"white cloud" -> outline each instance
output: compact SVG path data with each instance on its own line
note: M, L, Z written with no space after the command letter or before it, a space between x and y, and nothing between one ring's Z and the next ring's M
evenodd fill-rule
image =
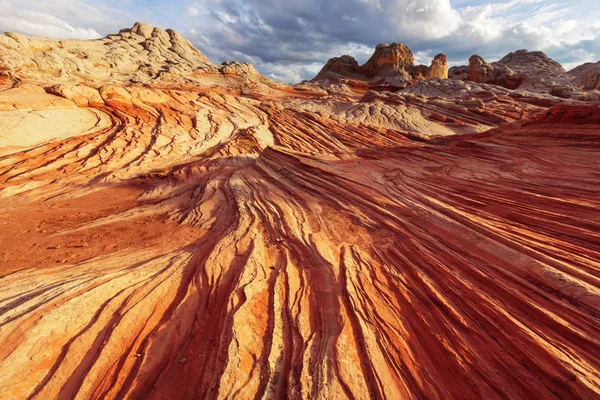
M589 62L595 62L599 60L596 54L585 50L580 48L576 49L572 49L569 53L571 61L562 63L563 67L568 71L584 63Z
M192 17L198 16L203 14L203 10L202 12L201 9L195 6L190 6L184 11L184 15Z
M409 38L416 37L427 40L432 39L438 39L450 35L459 27L461 20L459 13L452 7L449 0L399 0L397 1L385 1L382 12L377 15L377 19L373 25L370 25L372 29L377 26L377 20L383 19L389 28L391 34L401 38Z
M532 50L543 50L555 47L566 46L572 46L584 40L593 40L596 36L591 32L589 24L582 23L575 19L574 9L565 3L561 4L541 5L534 8L530 5L546 2L542 0L514 0L506 3L492 3L482 6L465 8L461 13L462 20L461 31L466 36L478 36L482 42L488 43L497 39L513 43L518 42L533 46Z
M135 19L124 11L106 4L102 1L82 0L0 0L0 32L10 31L37 36L69 39L68 38L90 39L97 38L131 25ZM121 0L125 2L129 0Z
M90 39L97 38L101 36L95 29L79 27L77 29L65 21L45 12L31 11L24 9L14 8L9 1L2 1L0 4L0 30L5 31L10 31L45 37L68 38L77 38Z
M319 63L286 65L272 64L259 64L257 65L262 69L270 71L267 76L274 80L285 82L299 82L307 78L305 76L313 77L319 72L323 65Z
M418 51L414 53L414 58L415 64L430 65L432 60L433 60L433 57L430 52L426 51Z

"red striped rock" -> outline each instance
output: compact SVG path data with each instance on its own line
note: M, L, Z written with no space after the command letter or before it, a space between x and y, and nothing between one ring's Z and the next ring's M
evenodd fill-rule
M227 64L227 69L177 86L175 78L131 85L130 75L97 85L74 78L60 85L37 70L10 69L12 79L0 91L0 224L0 393L8 399L133 399L294 398L544 399L595 398L600 392L600 175L600 108L598 104L487 84L445 79L426 79L394 93L273 84L243 64ZM126 34L162 42L178 36L139 24Z

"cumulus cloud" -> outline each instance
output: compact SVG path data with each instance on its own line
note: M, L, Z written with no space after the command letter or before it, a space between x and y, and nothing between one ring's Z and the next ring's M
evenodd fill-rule
M585 50L581 48L577 48L568 52L568 58L570 61L563 62L562 64L565 69L568 70L572 69L584 63L589 62L594 62L598 61L596 54Z
M548 4L546 0L513 0L508 2L500 2L477 6L471 6L461 10L462 23L456 35L456 40L444 40L430 45L439 48L445 48L452 58L466 57L470 54L477 53L491 60L496 60L511 51L524 48L530 50L541 50L562 63L576 62L573 51L587 41L597 42L600 37L597 19L599 13L593 3L586 0ZM588 57L598 57L599 53L587 49Z
M402 42L413 50L417 62L428 64L436 53L446 53L451 65L465 64L471 54L479 54L491 62L511 51L523 48L544 51L567 67L579 62L597 60L600 56L600 14L596 0L491 0L274 0L156 0L149 2L142 0L122 0L118 3L107 0L0 0L0 30L12 30L40 36L92 38L130 26L134 21L141 20L164 28L169 27L179 30L213 61L237 60L253 63L259 71L275 79L291 82L312 78L330 57L351 54L361 63L365 63L378 43Z

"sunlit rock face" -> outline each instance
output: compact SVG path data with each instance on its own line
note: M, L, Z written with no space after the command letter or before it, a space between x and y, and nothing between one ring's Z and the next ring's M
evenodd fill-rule
M561 65L542 52L536 51L519 50L510 53L497 62L488 63L482 57L475 55L470 57L468 66L457 66L450 68L449 75L451 79L491 84L507 88L536 93L545 93L557 97L588 101L596 101L600 100L598 89L600 85L600 67L598 63L586 63L566 73Z
M343 84L353 87L366 87L392 90L402 88L419 81L431 78L448 78L448 67L445 54L437 54L433 60L430 67L423 65L414 65L414 57L412 52L406 45L398 43L379 44L370 59L362 66L352 57L347 55L331 58L312 81L322 85Z
M6 399L211 399L220 398L593 399L600 394L600 108L596 89L579 98L435 76L394 92L308 84L289 86L269 81L245 63L212 64L178 34L137 23L133 28L97 41L56 41L7 35L0 37L0 182L0 394ZM103 65L91 68L84 59L77 72L65 67L53 75L51 65L69 65L73 47L92 58L99 52L136 68ZM343 72L359 66L346 58L335 68ZM441 56L433 60L436 67L446 62Z

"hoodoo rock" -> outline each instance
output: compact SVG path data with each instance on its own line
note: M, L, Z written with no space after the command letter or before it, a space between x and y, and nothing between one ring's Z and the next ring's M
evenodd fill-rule
M392 72L404 72L409 67L413 66L414 62L414 58L413 54L409 48L403 44L395 43L389 44L380 44L376 47L375 51L371 57L362 68L367 74L376 75Z
M492 75L493 67L489 64L485 62L483 58L477 55L470 56L467 72L467 80L480 83L486 83L486 81L491 80L489 75Z
M431 78L448 79L448 70L449 72L446 55L442 54L438 54L433 58L431 65L427 74L427 79Z
M312 81L323 84L334 84L343 83L353 86L366 86L374 88L401 88L418 81L431 78L439 78L444 79L448 77L448 68L445 55L439 53L434 59L430 67L423 65L414 65L414 56L411 50L403 44L394 43L378 45L369 60L361 67L353 57L346 55L330 59L318 74Z
M565 73L539 55L517 52L499 64L472 59L471 80L449 79L445 55L437 55L430 66L415 66L411 51L401 44L381 45L364 67L348 56L329 60L316 81L293 86L271 82L246 63L212 64L180 34L139 23L114 35L91 41L50 40L12 34L0 35L0 255L0 399L436 399L598 399L600 392L600 108L594 64ZM507 71L525 78L517 90L508 88ZM468 73L465 67L453 69L453 78ZM591 89L583 91L569 82L574 80ZM559 78L570 83L545 86Z

